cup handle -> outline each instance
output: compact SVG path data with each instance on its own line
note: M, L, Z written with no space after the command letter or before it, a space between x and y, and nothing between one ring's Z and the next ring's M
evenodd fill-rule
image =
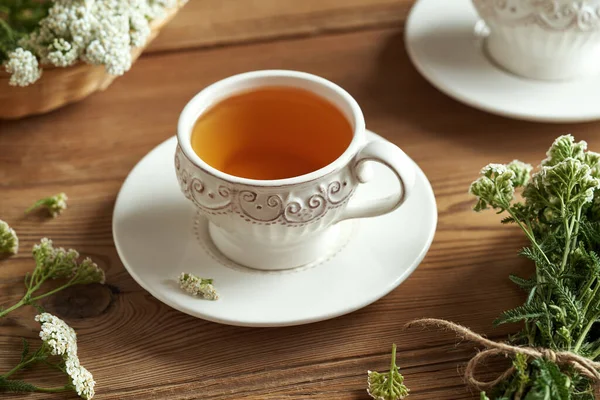
M357 218L368 218L383 215L392 212L401 206L410 195L414 186L416 172L414 164L404 152L392 143L379 141L371 141L364 146L359 152L353 161L352 172L361 185L367 183L367 179L361 175L360 169L363 164L368 161L372 161L380 163L386 166L394 172L400 184L400 188L397 192L381 198L356 202L351 201L338 221Z

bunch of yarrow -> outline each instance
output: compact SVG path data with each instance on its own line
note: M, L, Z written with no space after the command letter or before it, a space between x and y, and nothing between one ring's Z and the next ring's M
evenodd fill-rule
M168 10L182 5L188 0L5 0L0 3L0 62L11 76L9 84L17 86L26 86L35 82L41 77L44 66L69 67L80 61L90 64L104 66L109 74L121 75L130 69L132 62L131 50L145 45L151 32L150 23L165 16Z
M94 283L104 284L105 278L104 272L89 257L81 260L78 252L72 249L55 248L51 240L45 238L35 245L32 252L35 268L23 278L25 293L19 301L6 308L0 308L0 319L22 306L32 306L39 312L35 319L41 326L40 336L41 344L36 350L31 351L29 342L23 339L23 348L20 360L14 368L0 375L0 392L32 392L53 393L73 391L83 399L91 399L95 393L95 382L91 373L81 365L77 350L77 339L75 331L66 323L57 317L43 311L39 301L71 286ZM67 376L67 381L57 387L40 387L15 376L35 364L42 364L55 368ZM0 220L0 255L9 256L16 254L19 250L18 234L5 222ZM32 208L44 208L49 216L56 217L66 208L66 197L63 193L37 201ZM51 281L59 282L50 289L44 284Z
M490 164L481 170L481 177L471 185L470 192L477 197L476 212L491 208L508 216L501 222L508 224L517 224L531 243L520 254L535 263L535 271L531 277L510 276L511 280L526 292L526 300L522 306L506 311L497 319L496 324L521 322L524 328L509 339L509 343L522 348L547 349L539 354L564 354L579 358L596 372L600 353L600 154L589 151L585 142L576 143L571 134L557 138L550 148L538 171L531 175L532 167L516 160L506 165ZM557 363L555 357L532 357L518 353L512 356L512 366L507 377L486 393L481 393L481 398L498 400L519 399L587 400L598 398L598 381L582 374L575 363ZM522 201L516 200L515 189L522 189Z

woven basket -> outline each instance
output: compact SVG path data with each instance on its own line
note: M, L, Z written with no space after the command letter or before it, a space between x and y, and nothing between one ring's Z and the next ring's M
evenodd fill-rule
M80 62L72 66L64 68L52 66L43 66L43 73L41 78L33 84L25 87L9 86L10 75L0 68L0 119L17 119L27 116L49 112L65 105L81 100L96 91L106 89L116 77L107 73L104 66L96 66ZM151 23L151 33L147 41L146 46L157 36L161 28L171 20L180 8L168 10L164 17ZM145 46L131 50L134 62L144 50Z

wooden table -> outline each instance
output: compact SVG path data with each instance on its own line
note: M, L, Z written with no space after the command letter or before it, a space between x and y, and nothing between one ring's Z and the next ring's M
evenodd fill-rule
M66 319L78 332L81 359L97 380L97 399L366 399L366 370L386 370L392 341L398 344L398 360L414 400L452 400L478 398L463 385L459 369L475 350L470 343L456 344L455 336L435 331L403 330L403 324L417 317L438 317L460 322L499 341L518 326L492 327L492 321L501 311L523 302L523 295L508 280L509 273L527 274L532 266L515 254L526 241L516 228L503 227L494 213L474 214L467 188L487 162L507 162L517 158L537 164L556 135L570 132L600 151L600 125L594 123L564 126L536 124L505 119L466 107L437 91L418 74L409 61L403 42L403 25L412 0L192 0L129 72L106 91L47 115L11 122L0 122L0 218L12 224L21 237L21 254L0 264L0 304L13 304L23 294L22 277L33 265L29 250L44 235L60 246L73 247L94 258L107 272L108 285L56 296L44 304L48 310ZM178 114L189 98L209 83L239 72L266 68L296 69L318 74L345 87L363 107L368 127L402 147L422 167L433 185L439 208L439 224L432 248L417 271L394 292L372 305L344 317L311 325L274 329L239 328L215 324L182 314L157 301L132 280L119 260L112 240L111 219L116 195L125 177L142 156L174 133ZM35 346L39 326L33 321L34 309L24 309L3 320L0 326L0 372L17 363L21 336L31 338ZM63 191L71 198L69 210L57 220L23 216L23 209L38 198ZM42 370L34 370L26 376L33 381L48 382ZM6 398L54 399L48 395L10 395Z

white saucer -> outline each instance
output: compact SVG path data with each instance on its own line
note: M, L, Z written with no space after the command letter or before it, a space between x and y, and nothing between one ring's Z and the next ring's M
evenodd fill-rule
M491 62L485 54L484 47L485 26L479 20L471 0L418 0L411 11L406 24L405 40L408 53L413 62L422 75L440 90L460 101L472 106L495 114L527 120L550 122L580 122L600 119L600 76L588 79L568 82L550 82L530 80L522 78L505 71Z
M296 270L280 271L258 271L237 265L221 256L208 238L206 220L197 217L194 206L181 193L177 183L173 159L177 140L173 137L159 145L141 160L126 179L117 198L113 218L113 237L121 260L133 278L157 299L178 310L203 319L231 325L264 327L304 324L336 317L359 309L379 299L394 289L414 271L425 255L433 239L437 220L436 202L430 183L419 168L414 193L399 210L386 216L362 220L344 222L344 240L338 244L337 253L330 254L328 258ZM208 301L190 296L178 288L177 279L181 272L189 272L205 278L213 278L220 297L218 301ZM356 196L371 198L379 193L384 194L398 183L391 172L378 164L373 164L374 180L358 188ZM379 137L368 132L370 138Z

